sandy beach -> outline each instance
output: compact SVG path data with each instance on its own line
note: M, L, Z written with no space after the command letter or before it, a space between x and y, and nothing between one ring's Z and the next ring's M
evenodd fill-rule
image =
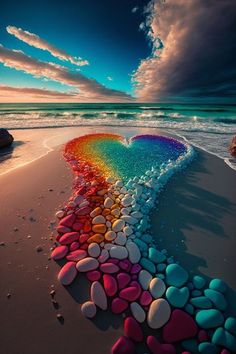
M104 354L109 353L111 346L122 334L122 316L116 316L100 310L93 321L84 318L80 312L80 304L88 299L88 289L85 277L79 276L73 284L68 287L61 286L56 278L60 266L50 258L50 249L54 243L53 230L56 221L55 213L68 199L72 192L73 176L62 155L62 146L58 146L46 155L26 165L0 176L0 190L1 210L0 223L1 235L0 239L1 315L2 320L1 337L1 351L5 354L40 354L45 353L56 354L93 353ZM194 274L203 274L209 278L218 277L224 280L230 287L226 296L230 303L227 312L231 315L236 315L236 304L235 299L236 283L234 273L236 262L234 252L236 223L235 219L236 207L235 172L221 160L205 152L198 150L195 159L185 171L176 174L170 181L167 188L161 193L158 206L152 216L153 233L160 247L167 249L169 254L174 256L186 269ZM50 294L55 289L54 304ZM57 319L58 313L63 316L62 322ZM130 135L136 132L129 130ZM140 345L140 353L144 352Z

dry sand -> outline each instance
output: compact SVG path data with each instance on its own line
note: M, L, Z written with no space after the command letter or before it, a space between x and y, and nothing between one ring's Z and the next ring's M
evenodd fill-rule
M65 288L58 283L57 276L59 265L49 260L50 248L53 242L50 238L50 222L55 220L54 213L70 196L72 184L72 175L63 159L60 150L56 150L26 166L20 168L0 177L0 199L1 203L0 226L0 242L6 243L0 247L0 287L1 329L0 334L1 354L83 354L87 353L108 354L113 343L122 333L122 317L100 312L93 322L82 317L79 304L84 302L88 297L86 283L82 277L78 277L72 286ZM235 183L236 173L224 164L224 162L206 153L199 152L197 158L186 171L175 176L160 197L159 210L154 212L153 217L154 232L161 247L167 248L170 255L174 255L186 268L195 273L202 273L211 277L221 277L236 291L234 271L236 267L235 250L236 239L235 235L236 225L236 196ZM51 300L50 292L54 288L56 292L55 298L60 308L55 308ZM233 290L231 290L230 311L231 315L236 301L232 299ZM60 323L57 318L58 312L64 316L64 323ZM37 252L36 247L41 246L43 251ZM6 294L11 294L9 299Z

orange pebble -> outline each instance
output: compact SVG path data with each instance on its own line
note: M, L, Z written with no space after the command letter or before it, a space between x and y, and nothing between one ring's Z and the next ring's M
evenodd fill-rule
M119 205L117 204L113 204L111 208L111 210L119 208Z
M105 208L102 213L103 216L106 216L110 214L110 209Z
M98 191L97 190L97 195L102 196L106 194L107 193L107 189L102 189Z
M96 224L98 225L93 225L92 230L96 233L104 234L106 232L106 228L107 229L105 224Z
M111 215L107 215L106 218L109 222L110 221L113 219L113 216Z
M87 242L89 243L93 243L93 242L97 243L101 243L104 239L104 236L98 233L94 235L89 238Z
M90 214L90 215L93 219L94 217L101 214L102 210L100 207L96 207L95 210L94 208Z

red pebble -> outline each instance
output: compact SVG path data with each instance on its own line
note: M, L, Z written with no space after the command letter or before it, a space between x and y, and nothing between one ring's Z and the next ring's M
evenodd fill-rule
M87 232L91 231L91 225L89 221L86 221L83 227L84 232Z
M90 214L91 210L92 210L91 207L87 206L85 206L81 208L76 211L75 214L78 216L83 216L89 214Z
M60 243L63 245L71 244L73 242L78 240L80 235L79 234L78 232L69 232L71 233L67 233L63 235L60 239Z
M103 277L103 282L105 291L107 295L111 297L115 295L117 291L117 287L118 288L116 279L112 276L108 274L104 274Z
M87 189L86 186L83 186L79 188L76 193L77 195L81 195L85 194Z
M196 324L192 317L190 315L183 311L178 309L175 309L172 313L169 322L164 326L163 331L163 338L165 342L170 343L176 342L191 338L195 336L196 336L198 329Z
M87 250L88 249L88 245L86 242L84 245L83 243L80 247L80 249Z
M140 272L142 268L139 264L134 264L131 269L131 274L136 274Z
M61 219L59 224L66 227L71 228L76 219L76 216L73 214L69 214L71 215L68 215L62 219Z
M60 225L57 227L57 232L62 233L66 233L71 231L71 229L67 227ZM60 236L59 237L60 239Z
M51 257L55 260L59 260L65 257L68 252L68 247L64 245L65 246L59 246L54 249L51 254Z
M78 249L79 247L79 242L76 241L74 242L70 245L70 251L74 251Z
M89 281L93 282L94 281L98 281L101 277L101 273L99 271L95 270L94 271L90 271L86 273L86 275Z
M114 298L111 305L112 312L115 314L119 314L124 312L128 307L128 302L126 300L118 298Z
M108 262L111 263L118 265L119 261L118 259L114 258L110 258L109 257Z
M109 262L105 263L104 263L100 265L100 269L103 273L107 273L110 274L115 273L119 271L119 269L117 265Z
M136 287L137 291L137 298L139 298L141 294L142 290L140 284L136 281L131 281L130 285L128 286L132 287Z
M221 354L231 354L227 349L223 349L220 353Z
M131 279L130 275L126 273L122 273L124 272L120 273L117 276L118 285L119 289L123 289L124 288L130 283Z
M146 290L142 292L140 299L140 304L143 306L148 306L152 301L152 297L150 293L148 292L150 291L146 291Z
M126 259L119 262L119 264L120 268L126 271L127 272L129 272L131 268L132 264L131 263L128 259Z
M134 301L138 298L140 294L137 290L137 287L135 286L131 286L126 288L120 291L119 295L121 298L126 300L130 302Z
M77 274L76 263L72 262L67 262L61 269L58 275L58 280L64 285L68 285L72 283L75 278Z
M132 341L126 337L122 336L116 341L111 350L111 354L134 354L135 352L135 347Z
M132 317L127 317L124 321L124 332L126 336L136 342L142 342L143 340L143 333L141 327L137 321Z
M73 224L72 229L75 231L80 231L82 229L83 225L82 223L77 222Z
M85 234L84 233L79 236L79 240L81 244L86 242L90 236L91 235Z
M86 257L87 256L87 252L86 251L81 249L78 249L74 251L69 253L66 257L67 260L77 262L82 259Z
M169 344L162 344L153 336L148 336L147 339L147 345L152 354L175 354L176 352L175 348L173 345Z
M204 330L200 330L198 334L198 339L200 342L204 342L207 341L208 337L207 332Z

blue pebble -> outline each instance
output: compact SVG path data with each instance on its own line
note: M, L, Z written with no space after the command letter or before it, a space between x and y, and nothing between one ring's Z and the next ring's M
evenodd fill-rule
M226 330L230 332L231 334L236 335L236 318L232 317L228 317L225 322L224 326Z
M198 348L200 353L205 354L215 354L219 353L218 348L213 344L209 342L203 342L199 344Z
M201 289L205 286L206 282L206 281L203 277L196 275L195 277L194 275L192 282L193 280L193 284L196 289Z
M218 291L222 293L225 293L227 288L226 285L221 279L215 278L216 279L212 279L209 285L209 287L210 289Z
M187 287L179 288L173 286L169 286L166 292L166 297L168 301L172 306L177 308L181 308L185 306L189 298L189 291Z
M226 309L227 305L224 295L218 291L210 289L206 289L204 292L204 295L211 300L211 301L215 306L217 308L222 311L224 311Z
M152 247L150 247L149 250L149 258L152 262L157 263L161 263L166 260L166 256L163 253Z
M191 304L187 304L185 307L185 311L191 315L195 314L194 313L194 308Z
M196 317L196 321L201 328L206 329L215 328L222 325L224 321L224 318L222 314L219 310L215 309L208 309L204 310L201 310L197 312Z
M221 327L216 329L212 337L212 343L226 348L233 352L236 352L236 337Z
M199 296L201 297L197 297L191 298L190 302L193 306L198 308L201 309L208 309L212 308L212 304L210 300L207 297L203 296Z
M153 273L153 275L156 271L156 268L153 262L152 263L149 259L145 258L141 258L140 263L141 266L144 266L142 267L151 273Z
M186 270L178 264L174 263L167 266L166 271L166 281L168 285L172 285L177 287L181 287L187 282L188 278L188 274Z

